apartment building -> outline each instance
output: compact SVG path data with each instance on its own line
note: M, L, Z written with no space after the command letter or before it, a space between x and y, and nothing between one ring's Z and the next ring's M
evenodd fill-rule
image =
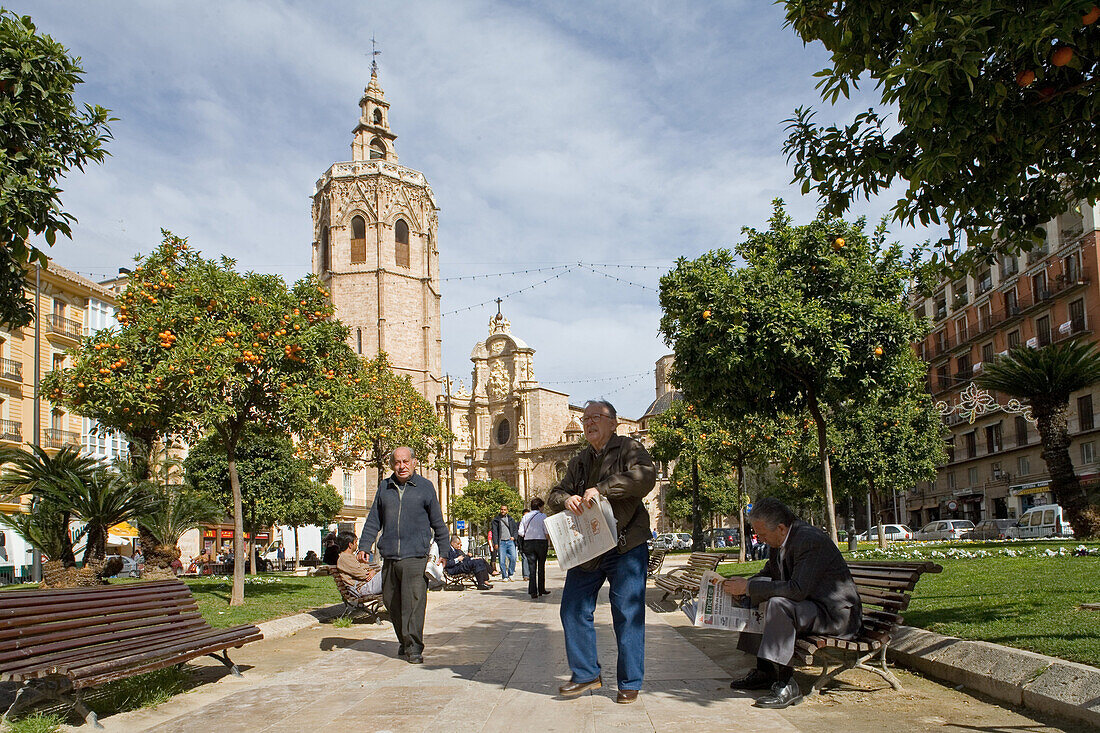
M110 290L51 261L48 269L30 270L26 282L25 296L33 302L37 291L40 317L39 334L36 340L34 323L22 329L0 329L0 446L19 447L35 441L35 399L34 388L36 352L40 378L50 371L68 366L65 350L78 345L83 335L114 323L116 298ZM96 433L94 421L87 420L44 398L39 401L37 443L47 450L55 450L68 445L81 448L95 456L108 459L117 456L122 449L120 440ZM20 565L29 563L29 549L15 533L6 529L0 529L0 566L12 565L18 578ZM0 503L0 511L11 513L25 510L20 503Z
M1083 202L1047 224L1044 245L1018 257L1005 256L975 275L939 283L931 297L914 294L911 301L915 316L929 320L932 332L914 347L928 366L927 384L949 430L947 462L938 469L936 481L921 483L906 493L902 519L915 528L937 519L1015 518L1031 506L1052 502L1047 471L1042 456L1035 424L1017 410L1010 409L1007 395L979 392L973 382L987 363L1018 345L1041 347L1072 338L1096 339L1095 324L1100 323L1100 275L1097 248L1097 210ZM1071 396L1069 422L1072 456L1077 473L1087 482L1100 480L1097 450L1100 445L1100 425L1093 405L1100 407L1100 388L1089 388Z

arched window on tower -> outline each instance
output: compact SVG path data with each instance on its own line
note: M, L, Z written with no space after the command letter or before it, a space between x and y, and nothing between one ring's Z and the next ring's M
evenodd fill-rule
M370 159L386 159L387 156L385 143L379 138L376 137L371 140L370 147Z
M363 350L363 346L362 331L361 327L356 329L357 347L357 353L362 356Z
M394 228L395 244L395 261L398 266L406 268L410 268L410 258L409 229L407 223L402 219L398 219L395 224Z
M373 113L373 121L375 125L381 125L383 120L382 113L380 109L376 108Z
M351 235L350 262L353 264L361 264L366 262L366 250L365 221L363 217L358 215L352 218L351 225Z
M319 260L319 270L321 275L330 270L329 237L329 227L322 227L321 234Z

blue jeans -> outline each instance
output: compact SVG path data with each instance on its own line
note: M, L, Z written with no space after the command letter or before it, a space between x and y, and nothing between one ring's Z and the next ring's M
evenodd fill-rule
M514 574L516 563L518 557L514 539L500 541L498 548L500 572L503 580L507 580Z
M559 613L564 631L567 656L573 682L589 682L602 674L597 653L597 642L593 616L598 594L606 578L609 583L613 625L617 642L617 681L619 690L641 690L644 674L645 602L646 581L649 553L645 543L621 555L616 548L603 555L597 568L591 572L575 568L568 570Z

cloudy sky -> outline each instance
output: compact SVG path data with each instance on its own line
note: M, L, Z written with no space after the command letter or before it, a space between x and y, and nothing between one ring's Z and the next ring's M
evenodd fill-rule
M333 162L350 160L350 141L369 72L372 35L378 40L380 73L401 163L426 173L440 207L439 244L442 276L454 277L560 266L555 270L444 282L443 313L506 296L503 307L515 333L536 349L535 375L547 386L569 392L575 402L604 395L627 416L638 417L653 397L653 364L668 348L658 336L657 280L677 259L738 242L742 226L764 227L772 198L784 197L797 221L812 217L816 202L798 195L782 153L783 122L797 105L818 103L812 75L827 62L821 46L806 47L783 23L781 8L766 0L570 2L430 1L277 1L115 2L42 0L9 4L82 58L87 77L78 97L113 110L111 158L64 182L63 205L78 218L73 241L60 242L51 253L59 263L94 278L106 278L159 243L161 227L186 237L206 255L234 256L242 269L278 273L291 282L310 270L312 184ZM494 304L444 316L444 368L469 381L471 347L485 335ZM824 119L846 120L871 102L858 100L822 112ZM908 244L923 241L926 232L895 228L894 237ZM864 205L854 213L878 219L889 200Z

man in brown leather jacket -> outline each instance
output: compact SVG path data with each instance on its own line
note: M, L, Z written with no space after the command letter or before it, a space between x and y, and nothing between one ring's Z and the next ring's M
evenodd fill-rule
M558 689L564 697L573 697L602 686L601 669L598 659L593 615L598 593L605 580L609 583L613 622L618 648L617 673L618 690L617 703L630 703L636 701L644 676L645 589L648 560L647 540L651 537L650 520L642 499L654 488L656 472L651 458L641 443L629 437L615 434L617 419L614 407L606 401L588 401L582 422L589 445L573 458L562 481L550 491L547 502L551 513L566 510L579 514L586 503L604 496L609 502L616 520L618 539L617 546L597 558L568 570L560 608L568 660L572 673L571 681Z

